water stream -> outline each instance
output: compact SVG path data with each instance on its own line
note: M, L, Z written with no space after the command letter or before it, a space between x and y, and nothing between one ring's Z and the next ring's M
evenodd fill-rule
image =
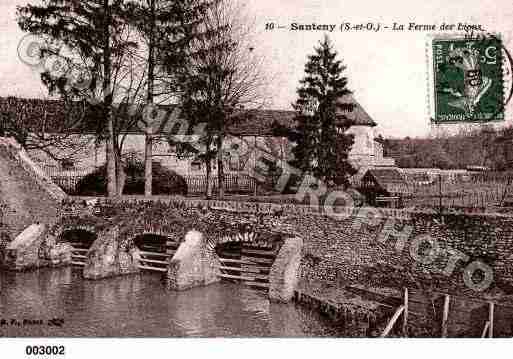
M141 274L94 281L83 280L79 270L71 268L43 269L37 271L21 273L5 272L0 273L0 336L115 337L285 337L337 336L341 334L327 319L298 305L270 303L264 293L233 283L225 282L181 292L168 291L158 274Z

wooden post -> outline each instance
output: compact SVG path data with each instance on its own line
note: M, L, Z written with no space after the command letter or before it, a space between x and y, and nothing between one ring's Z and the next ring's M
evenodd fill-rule
M442 205L443 207L442 200L442 176L440 172L438 176L439 180L439 208L440 216L442 216Z
M489 328L490 323L488 320L485 324L484 329L483 327L483 331L481 337L481 338L485 338L487 332Z
M442 337L445 338L447 337L448 325L447 325L449 309L450 297L451 296L447 294L445 295L443 312L442 325Z
M401 314L404 310L404 305L401 305L394 314L381 335L382 338L387 336L390 332L397 320Z
M257 136L254 136L254 147L253 151L254 155L254 165L252 170L255 171L256 171L257 156ZM258 193L258 183L256 179L256 175L253 176L254 184L254 196L256 197Z
M494 320L494 304L495 303L491 302L489 304L489 323L488 336L489 338L493 338Z
M408 319L408 304L409 300L408 295L408 288L404 288L404 304L403 323L403 335L406 337L408 337L408 329L407 325Z

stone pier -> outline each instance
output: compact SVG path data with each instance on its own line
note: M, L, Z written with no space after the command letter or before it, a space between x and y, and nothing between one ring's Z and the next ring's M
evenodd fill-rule
M215 251L207 246L206 240L201 232L192 230L187 233L184 242L182 243L173 257L168 268L167 277L168 288L175 290L183 290L199 286L203 286L220 281L217 267L219 264Z
M298 282L298 275L301 259L301 252L303 245L303 240L297 236L293 238L287 238L281 248L271 268L269 276L269 298L274 301L281 302L289 302L293 298Z
M0 256L0 263L4 269L19 271L39 267L41 264L39 253L39 249L43 240L46 225L42 224L32 224L23 231L11 242L4 248Z
M86 263L83 272L84 278L91 279L100 279L120 275L136 273L140 272L139 265L139 252L137 248L122 248L119 238L119 226L114 226L101 231L87 254Z
M7 270L20 271L50 266L55 267L71 265L71 245L67 243L57 243L56 238L48 233L48 226L44 224L33 224L29 226L12 241L7 244L4 248L0 248L0 267Z

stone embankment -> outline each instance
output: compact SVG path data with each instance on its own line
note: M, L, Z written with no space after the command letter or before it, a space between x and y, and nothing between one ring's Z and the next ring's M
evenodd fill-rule
M66 194L47 177L43 172L28 156L25 150L12 138L0 137L0 231L12 240L26 228L32 224L51 224L57 217L61 201L66 198Z

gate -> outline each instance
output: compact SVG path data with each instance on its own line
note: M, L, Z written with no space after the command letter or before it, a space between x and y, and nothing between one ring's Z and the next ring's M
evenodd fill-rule
M139 268L144 271L161 272L166 272L170 260L177 250L180 244L179 242L167 237L153 234L146 234L138 236L134 241L135 245L139 248L140 260Z
M219 257L220 264L218 267L220 271L219 276L225 280L240 282L251 287L260 288L266 291L269 287L269 273L279 250L279 244L275 243L266 247L254 245L247 242L228 242L217 246L216 251Z
M60 237L60 241L65 241L69 243L72 247L71 254L71 265L78 267L84 267L87 257L87 253L95 240L97 238L96 234L86 230L80 229L74 229L72 230L68 230L63 232Z

